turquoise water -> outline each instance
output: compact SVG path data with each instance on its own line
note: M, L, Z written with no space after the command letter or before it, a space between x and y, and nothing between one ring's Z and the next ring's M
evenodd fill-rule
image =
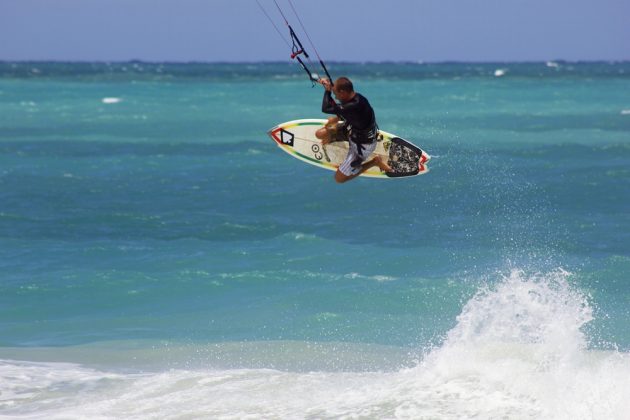
M466 417L573 418L623 418L630 408L623 394L630 379L630 63L330 64L332 75L348 75L375 108L380 127L414 142L433 156L430 173L409 179L387 180L359 179L344 185L334 184L332 173L304 164L279 151L265 132L278 123L297 118L320 118L321 87L312 87L297 67L287 64L10 63L0 63L0 416L159 418L163 416L335 418L354 415L372 418L459 418Z

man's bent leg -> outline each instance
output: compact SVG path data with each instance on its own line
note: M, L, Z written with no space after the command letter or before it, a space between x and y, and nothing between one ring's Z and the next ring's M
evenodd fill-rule
M316 131L315 136L320 140L326 140L329 138L328 133L326 128L321 128Z
M351 175L345 175L338 169L335 174L335 181L338 183L343 183L351 180L373 167L378 166L381 171L386 172L391 172L392 168L385 162L383 160L379 155L368 161L363 163L359 172L355 174Z

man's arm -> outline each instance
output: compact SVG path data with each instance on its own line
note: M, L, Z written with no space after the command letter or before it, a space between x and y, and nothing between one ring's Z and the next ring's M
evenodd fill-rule
M339 114L338 110L339 106L333 99L329 90L326 90L324 94L322 105L322 112L329 114Z
M336 102L332 97L331 93L332 89L332 85L329 79L325 78L320 78L319 82L325 89L322 105L322 112L329 114L334 114L339 115L338 110L339 106Z

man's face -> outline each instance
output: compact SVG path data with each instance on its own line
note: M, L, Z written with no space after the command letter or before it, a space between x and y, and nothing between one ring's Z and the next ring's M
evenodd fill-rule
M342 90L338 90L335 85L334 87L333 85L333 92L335 96L339 101L344 102L348 101L349 100L351 95L350 92Z

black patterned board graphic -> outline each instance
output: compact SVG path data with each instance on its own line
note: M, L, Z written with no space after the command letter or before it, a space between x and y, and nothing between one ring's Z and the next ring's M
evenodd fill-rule
M422 156L422 150L397 137L392 138L388 156L388 163L393 171L387 174L391 177L404 176L409 176L418 174L419 170L419 163Z

